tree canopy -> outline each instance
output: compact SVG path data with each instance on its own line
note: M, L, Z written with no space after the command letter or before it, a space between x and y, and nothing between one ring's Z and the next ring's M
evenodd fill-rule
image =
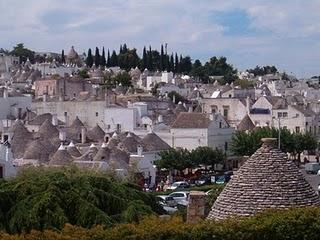
M268 74L274 74L278 72L277 68L275 66L271 66L265 65L267 66L261 66L261 67L257 65L254 69L248 69L247 71L250 73L254 74L256 76L262 76Z
M223 164L225 159L225 155L221 150L217 149L213 149L209 147L199 147L191 151L184 149L172 149L165 151L159 152L160 159L154 163L160 168L164 168L170 170L175 170L182 171L187 168L202 166L209 166L213 168L215 164Z
M28 58L32 63L34 60L35 55L34 51L31 50L25 47L23 43L18 43L13 49L10 53L12 55L19 57L20 61L20 63L25 62L26 62Z
M235 133L232 140L232 150L235 155L244 156L250 156L262 145L261 138L269 137L278 138L279 130L274 128L260 128L250 132L246 132L240 131ZM293 133L286 129L281 128L280 133L281 144L280 146L282 151L290 153L294 156L299 158L301 153L305 150L314 151L317 147L317 140L309 133Z
M0 229L13 233L35 229L41 230L46 229L60 229L67 223L84 227L89 228L97 224L105 226L109 226L115 223L133 221L146 214L152 214L160 210L153 197L141 191L134 185L121 181L110 174L90 172L83 172L74 168L58 169L31 168L23 171L15 178L8 180L2 180L0 183Z

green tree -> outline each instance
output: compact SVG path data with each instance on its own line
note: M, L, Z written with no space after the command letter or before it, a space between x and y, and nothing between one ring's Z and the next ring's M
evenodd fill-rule
M96 67L99 67L100 65L101 56L100 58L99 48L97 47L96 47L94 61Z
M159 153L160 159L155 162L156 166L160 169L164 168L170 170L170 171L175 170L182 171L187 168L189 168L193 166L192 161L191 163L190 152L186 149L171 149L169 150L163 151Z
M225 160L225 155L222 150L217 149L215 150L209 147L205 147L198 147L195 149L191 151L191 162L196 166L204 165L205 166L211 166L212 170L213 169L215 164L224 164Z
M147 53L145 45L143 49L142 66L141 69L142 71L146 68L148 67L148 58Z
M180 101L183 102L186 100L184 97L175 91L170 91L172 92L168 93L168 96L171 101L173 101L173 96L175 96L175 104L179 103Z
M118 57L115 50L114 49L110 58L110 67L113 67L118 66Z
M100 62L101 66L104 66L102 67L106 66L106 63L105 50L103 46L102 54Z
M89 78L88 71L85 69L83 69L79 71L79 76L81 76L83 78Z
M110 63L111 65L110 60L111 62L110 57L110 52L108 48L107 59L106 66L109 67L111 66Z
M31 62L34 62L35 52L27 48L25 48L23 43L20 43L16 45L10 53L12 55L19 57L20 61L20 63L25 62L26 62L28 58Z
M86 65L91 68L93 64L93 58L91 48L89 48L86 60Z
M160 62L159 60L159 70L162 71L164 70L164 60L165 62L164 57L164 52L163 45L161 45Z
M64 63L65 63L65 59L64 50L62 50L61 57L61 62Z
M128 49L126 46L125 51L124 49L121 54L118 55L118 64L122 69L126 69L128 72L131 68L135 68L139 64L140 60L139 56L137 54L136 49ZM125 46L127 45L123 45Z
M132 86L131 80L131 76L126 72L124 72L117 74L113 79L113 80L116 84L120 84L125 87L129 87Z

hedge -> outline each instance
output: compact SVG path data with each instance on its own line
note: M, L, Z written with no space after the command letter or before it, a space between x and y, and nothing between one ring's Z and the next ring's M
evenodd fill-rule
M179 218L172 218L169 220L162 219L155 217L147 218L135 224L120 224L110 228L105 228L99 226L89 229L74 226L67 224L60 232L49 230L41 231L33 231L27 234L17 235L9 235L5 233L0 233L1 240L27 240L36 239L59 240L151 240L164 240L168 239L173 240L234 240L282 240L284 239L297 240L309 239L307 240L319 239L320 229L320 208L305 208L285 210L270 210L256 216L248 218L240 218L223 221L204 221L194 225L186 224Z

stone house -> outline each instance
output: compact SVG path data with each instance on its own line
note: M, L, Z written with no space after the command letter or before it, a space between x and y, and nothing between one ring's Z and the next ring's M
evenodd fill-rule
M221 114L190 113L185 112L181 112L173 123L170 132L172 140L172 146L176 148L186 148L190 150L194 149L200 146L207 146L215 149L217 148L227 152L230 150L231 139L235 129L231 127Z
M204 113L220 113L228 122L232 127L236 127L249 111L250 105L250 101L249 99L227 98L204 98L199 101L201 105L202 109Z

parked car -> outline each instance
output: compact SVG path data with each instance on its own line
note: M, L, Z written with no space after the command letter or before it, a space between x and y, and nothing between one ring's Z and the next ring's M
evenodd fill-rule
M184 191L180 191L178 192L174 192L168 195L168 196L173 198L176 202L178 204L186 206L188 205L188 202L189 192Z
M157 197L156 195L156 200L160 203L162 203L170 207L174 207L178 204L177 203L174 199L175 198L165 195L158 195Z
M172 190L181 189L188 188L190 186L188 182L184 181L180 181L178 182L174 182L171 186L166 189L168 190Z
M305 166L305 171L309 174L317 174L320 169L320 163L306 163Z
M205 175L203 177L202 175L199 179L195 180L195 184L199 186L202 185L206 184L210 184L211 182L211 176Z
M160 206L169 214L172 214L176 212L177 211L178 211L177 207L171 207L162 202L159 202Z

